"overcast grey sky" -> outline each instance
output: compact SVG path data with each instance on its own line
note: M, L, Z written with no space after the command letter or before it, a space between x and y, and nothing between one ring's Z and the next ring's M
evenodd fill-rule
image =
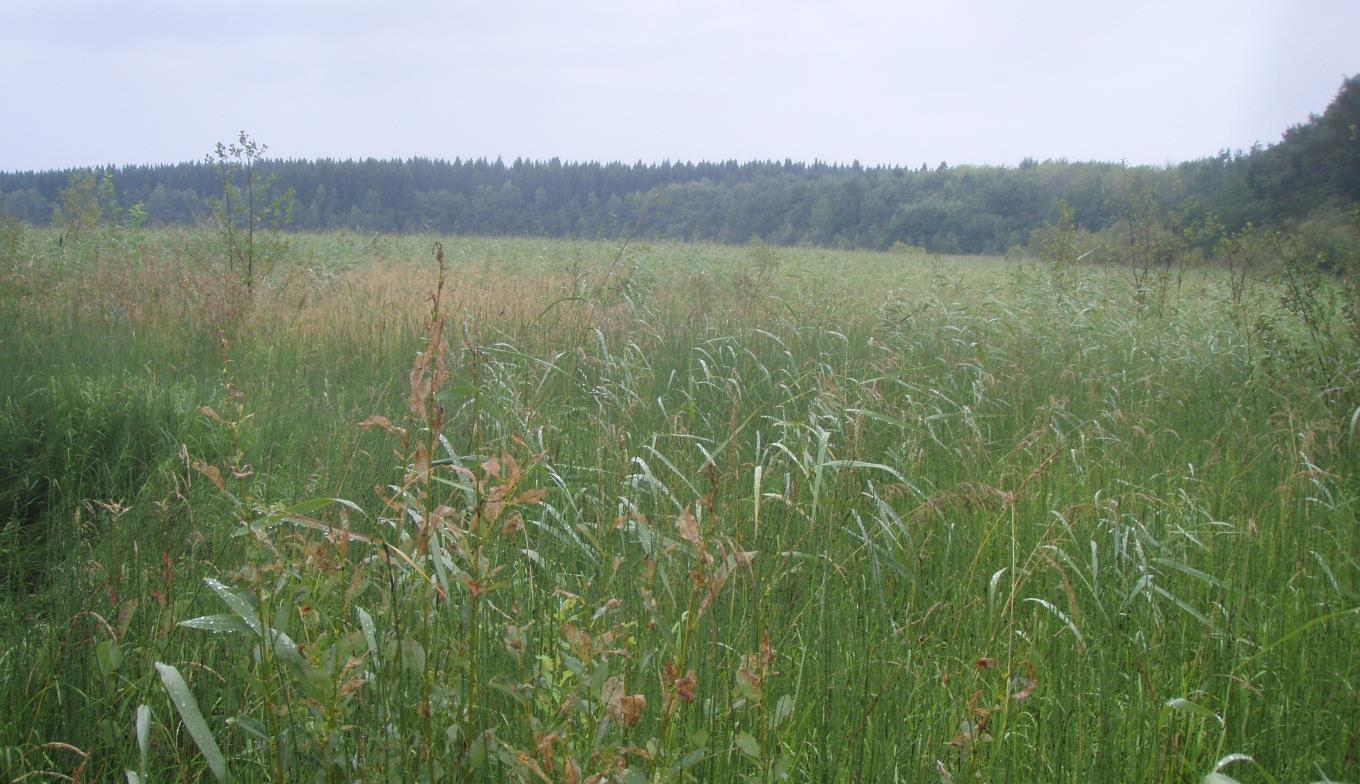
M194 160L243 128L281 157L514 157L582 160L815 159L872 164L1016 163L1025 157L1163 164L1276 141L1285 128L1323 110L1347 75L1360 73L1360 4L1357 0L1084 2L867 2L750 1L408 2L401 0L240 0L226 3L165 0L0 0L0 170Z

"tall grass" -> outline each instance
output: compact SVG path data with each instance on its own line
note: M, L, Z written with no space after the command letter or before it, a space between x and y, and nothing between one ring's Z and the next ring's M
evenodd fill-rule
M1278 330L1263 344L1254 316L1280 319L1267 281L1256 300L1230 297L1225 274L1193 273L1156 316L1137 302L1125 279L1098 267L1052 272L1009 261L813 251L471 239L443 248L437 265L427 240L328 235L297 239L290 266L241 305L194 234L147 234L98 263L55 271L1 308L6 433L4 558L8 567L0 639L0 763L8 774L132 780L727 781L1188 780L1212 774L1248 781L1354 779L1360 734L1360 570L1354 425L1293 373Z

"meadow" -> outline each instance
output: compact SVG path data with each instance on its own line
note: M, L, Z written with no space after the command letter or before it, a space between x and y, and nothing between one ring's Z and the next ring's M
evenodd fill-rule
M30 228L0 272L0 770L5 780L647 782L1316 781L1360 779L1360 451L1355 414L1309 373L1307 331L1285 308L1269 269L1253 270L1245 285L1223 268L1187 268L1149 299L1119 266L1056 265L1029 259L683 244L300 234L251 293L223 269L209 231L125 230L75 241Z

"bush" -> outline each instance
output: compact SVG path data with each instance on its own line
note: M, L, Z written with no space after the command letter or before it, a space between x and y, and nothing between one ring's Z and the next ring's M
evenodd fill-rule
M1302 366L1314 368L1319 389L1328 401L1350 407L1360 401L1360 208L1353 208L1349 215L1332 210L1315 215L1282 240L1283 265L1280 274L1283 291L1280 303L1302 328L1303 340L1297 349L1302 355Z

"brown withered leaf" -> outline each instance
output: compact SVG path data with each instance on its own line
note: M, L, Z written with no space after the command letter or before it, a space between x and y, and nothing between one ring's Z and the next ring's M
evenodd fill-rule
M620 714L623 725L629 728L635 727L639 722L646 705L645 694L624 695L620 700Z
M359 423L360 428L367 430L377 427L389 431L393 427L389 419L381 415L372 415Z
M379 415L372 415L358 424L365 431L375 428L379 428L389 433L404 437L407 431L401 427L393 425L390 420L383 416Z
M615 676L606 680L602 688L602 700L605 705L607 715L621 725L630 728L635 726L639 722L646 703L645 696L641 694L627 695L625 690L623 678L619 676Z
M520 766L536 775L542 781L551 784L551 780L545 773L538 763L526 753L521 751L516 754L516 761Z
M431 431L437 433L442 431L444 420L445 410L442 404L435 402L432 407L432 413L429 426Z
M1018 701L1023 701L1031 695L1037 687L1037 681L1034 667L1032 663L1026 662L1027 674L1023 676L1018 673L1013 673L1010 679L1010 685L1012 689L1018 689L1011 694L1011 698Z
M494 493L484 497L480 509L479 521L494 521L498 520L503 510L503 506L499 499L497 499Z
M192 466L194 469L205 476L217 487L219 491L225 491L225 483L218 468L207 463L201 459L194 459Z
M525 644L524 628L509 624L505 624L504 629L504 643L507 650L516 653L523 651Z
M509 487L517 485L523 479L523 469L515 459L507 452L502 452L501 461L506 468L506 472L503 484Z
M416 417L416 421L421 422L427 421L428 415L426 405L428 400L435 388L430 379L430 369L435 359L435 346L433 341L417 357L412 366L409 375L409 381L411 392L408 402L408 410Z
M689 670L685 676L674 681L674 687L678 697L688 703L692 703L695 697L697 682L694 670Z
M578 767L573 759L567 758L563 764L563 775L562 780L563 784L580 784L580 773Z
M544 769L552 771L555 767L553 749L554 743L562 737L553 731L548 733L535 733L535 749Z
M407 401L407 406L418 422L423 422L426 417L426 400L430 393L430 381L426 381L426 368L430 362L430 357L425 353L420 353L411 367L411 399Z
M606 602L596 609L592 616L592 622L597 621L606 614L623 606L625 602L616 598L609 598ZM607 633L606 637L613 636Z
M617 517L612 525L616 529L625 526L628 522L633 521L640 523L644 526L650 525L646 516L633 511L629 511L624 514Z
M398 513L403 513L405 509L405 505L403 501L395 497L389 496L381 485L375 485L374 490L375 494L382 502L386 508Z
M431 524L437 527L450 529L456 533L460 532L456 521L459 515L457 510L445 504L440 504L431 512L430 517Z
M731 573L732 562L728 560L719 565L708 578L705 582L707 590L702 598L698 609L700 614L704 613L716 599Z
M484 589L482 583L470 576L465 574L460 579L473 599L480 597Z
M212 420L219 423L223 423L223 419L211 406L203 405L197 411Z
M960 732L945 744L951 747L958 748L965 748L975 742L993 740L990 734L984 727L975 725L967 721L962 721L960 727Z
M501 466L499 459L493 455L485 460L480 466L487 478L500 478Z
M412 473L411 477L414 481L422 484L428 482L431 462L429 451L425 444L418 444L415 450L412 459Z
M702 544L699 531L699 526L697 521L687 507L677 520L677 526L681 538L693 544L696 549L702 549Z
M534 488L519 493L512 501L513 504L524 504L529 505L542 503L547 495L546 489L540 488Z
M510 535L518 532L524 529L524 521L521 515L517 513L512 513L506 519L500 531L501 535Z
M679 676L680 671L674 662L668 661L663 664L662 683L665 701L665 706L664 710L668 713L672 710L677 700L683 700L688 703L694 700L696 685L696 678L692 669L683 677Z
M357 692L367 684L367 680L361 677L355 677L343 683L340 688L338 694L342 698L347 697Z
M968 710L974 717L973 721L965 720L961 722L959 733L946 744L956 748L962 748L979 741L991 741L992 737L989 731L989 725L990 719L995 709L983 706L983 693L980 689L971 695L968 706Z
M593 654L593 641L589 634L570 624L563 624L563 636L566 640L574 655L583 660L589 660Z
M619 703L623 696L625 690L622 676L612 676L605 681L601 689L601 701L604 705L609 716L615 719L619 719Z

